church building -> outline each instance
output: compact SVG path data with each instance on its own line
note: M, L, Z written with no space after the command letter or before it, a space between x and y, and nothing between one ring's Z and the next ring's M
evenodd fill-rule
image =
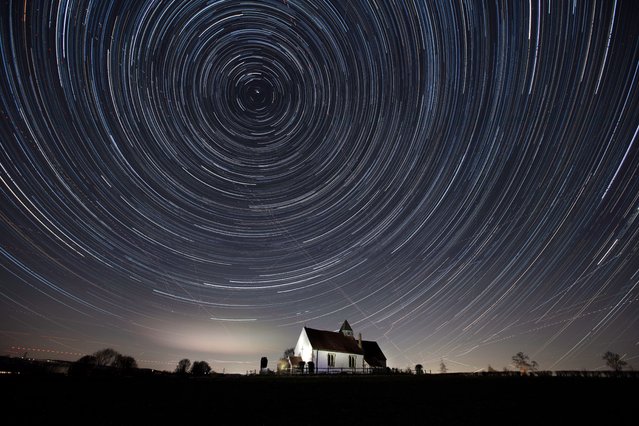
M296 356L306 363L313 361L317 373L336 371L373 369L386 368L386 358L376 342L362 340L361 333L355 338L351 327L346 319L338 332L320 330L304 327L301 332L294 350Z

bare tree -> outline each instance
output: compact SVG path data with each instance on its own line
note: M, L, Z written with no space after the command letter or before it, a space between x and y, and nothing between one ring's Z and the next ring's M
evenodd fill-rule
M521 352L519 352L511 358L514 366L519 369L522 374L526 374L529 371L536 371L538 368L538 363L535 361L531 361L529 356Z
M99 366L113 366L116 362L118 356L122 356L118 352L111 348L105 348L94 353L93 355L96 360L96 364Z
M285 350L283 354L283 358L288 358L292 356L294 356L294 348L289 348Z
M611 352L612 351L607 351L602 358L606 361L606 365L616 372L620 372L623 368L627 366L627 362L621 359L621 357L619 354Z
M439 369L441 374L444 374L448 372L448 369L442 358L440 365L440 369Z
M178 362L175 371L176 374L183 374L181 375L187 374L191 365L191 361L188 359L183 359Z

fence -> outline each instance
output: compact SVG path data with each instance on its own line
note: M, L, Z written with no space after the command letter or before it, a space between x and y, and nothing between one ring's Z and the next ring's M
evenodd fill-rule
M572 377L595 378L626 378L639 379L639 371L632 371L631 370L618 372L612 371L543 371L529 372L526 374L516 371L476 372L467 372L438 374L420 373L425 376L440 377L459 377L463 376L468 377L488 376L493 377ZM413 371L406 371L392 368L316 368L313 372L309 372L308 368L302 369L298 368L280 370L276 372L269 371L270 374L287 375L337 375L341 374L346 375L405 375L420 374ZM251 371L250 374L256 374L258 371Z
M320 368L313 368L309 370L308 366L306 364L303 368L299 367L295 367L291 369L285 369L278 371L278 374L293 375L309 375L313 374L317 375L334 374L356 374L360 375L383 374L389 374L393 371L388 368L338 368L334 367Z

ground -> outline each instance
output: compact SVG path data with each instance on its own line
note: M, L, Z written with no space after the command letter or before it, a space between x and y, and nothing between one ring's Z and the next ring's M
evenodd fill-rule
M387 424L398 425L421 424L538 424L545 425L562 424L636 424L635 395L630 393L639 383L636 378L495 377L458 376L452 375L336 377L222 376L201 379L181 378L173 376L77 378L51 375L43 376L9 375L0 378L0 387L3 391L2 410L3 424L252 424L300 425L311 424Z

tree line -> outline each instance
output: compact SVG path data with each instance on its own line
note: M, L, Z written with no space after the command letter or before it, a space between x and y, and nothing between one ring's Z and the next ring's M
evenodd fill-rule
M126 373L138 368L136 360L131 356L123 355L111 348L107 348L97 351L90 355L85 355L73 363L69 370L69 375L82 376L100 374L119 374ZM185 358L179 361L174 371L177 375L200 377L208 375L212 373L212 369L206 361L191 361Z
M90 355L86 355L77 360L69 369L69 375L85 375L92 374L96 371L116 373L128 372L138 368L136 360L131 356L123 355L111 348L105 348ZM191 363L190 359L185 358L179 361L174 371L176 375L199 377L207 376L213 372L209 364L205 361L195 361ZM523 374L538 371L540 365L523 352L519 352L511 357L512 365ZM633 369L619 354L608 350L602 357L607 367L616 372L620 372L625 368ZM444 374L449 372L443 358L440 363L439 373ZM416 364L414 370L416 374L424 374L423 364ZM290 348L284 352L284 356L280 361L284 360L293 355L294 350ZM497 371L489 365L487 371L492 373ZM405 370L412 373L412 369L409 367ZM509 371L505 367L503 371Z
M179 361L174 372L179 375L183 375L184 376L189 375L197 377L200 377L208 375L212 372L210 365L205 361L195 361L191 364L190 360L185 358Z
M511 357L512 365L523 374L527 374L530 372L534 372L539 370L539 365L537 361L531 360L529 356L522 352L519 352ZM607 367L616 372L620 372L625 368L633 368L617 353L608 351L601 357L605 362ZM442 359L440 363L439 373L443 374L448 372L448 368ZM420 363L415 366L415 372L418 374L423 374L423 367ZM487 369L488 372L498 372L489 365ZM508 371L508 368L504 367L504 371Z
M111 348L107 348L97 351L90 355L86 355L77 360L69 369L69 375L91 375L97 372L106 373L125 373L138 368L136 360L131 356L123 355Z

